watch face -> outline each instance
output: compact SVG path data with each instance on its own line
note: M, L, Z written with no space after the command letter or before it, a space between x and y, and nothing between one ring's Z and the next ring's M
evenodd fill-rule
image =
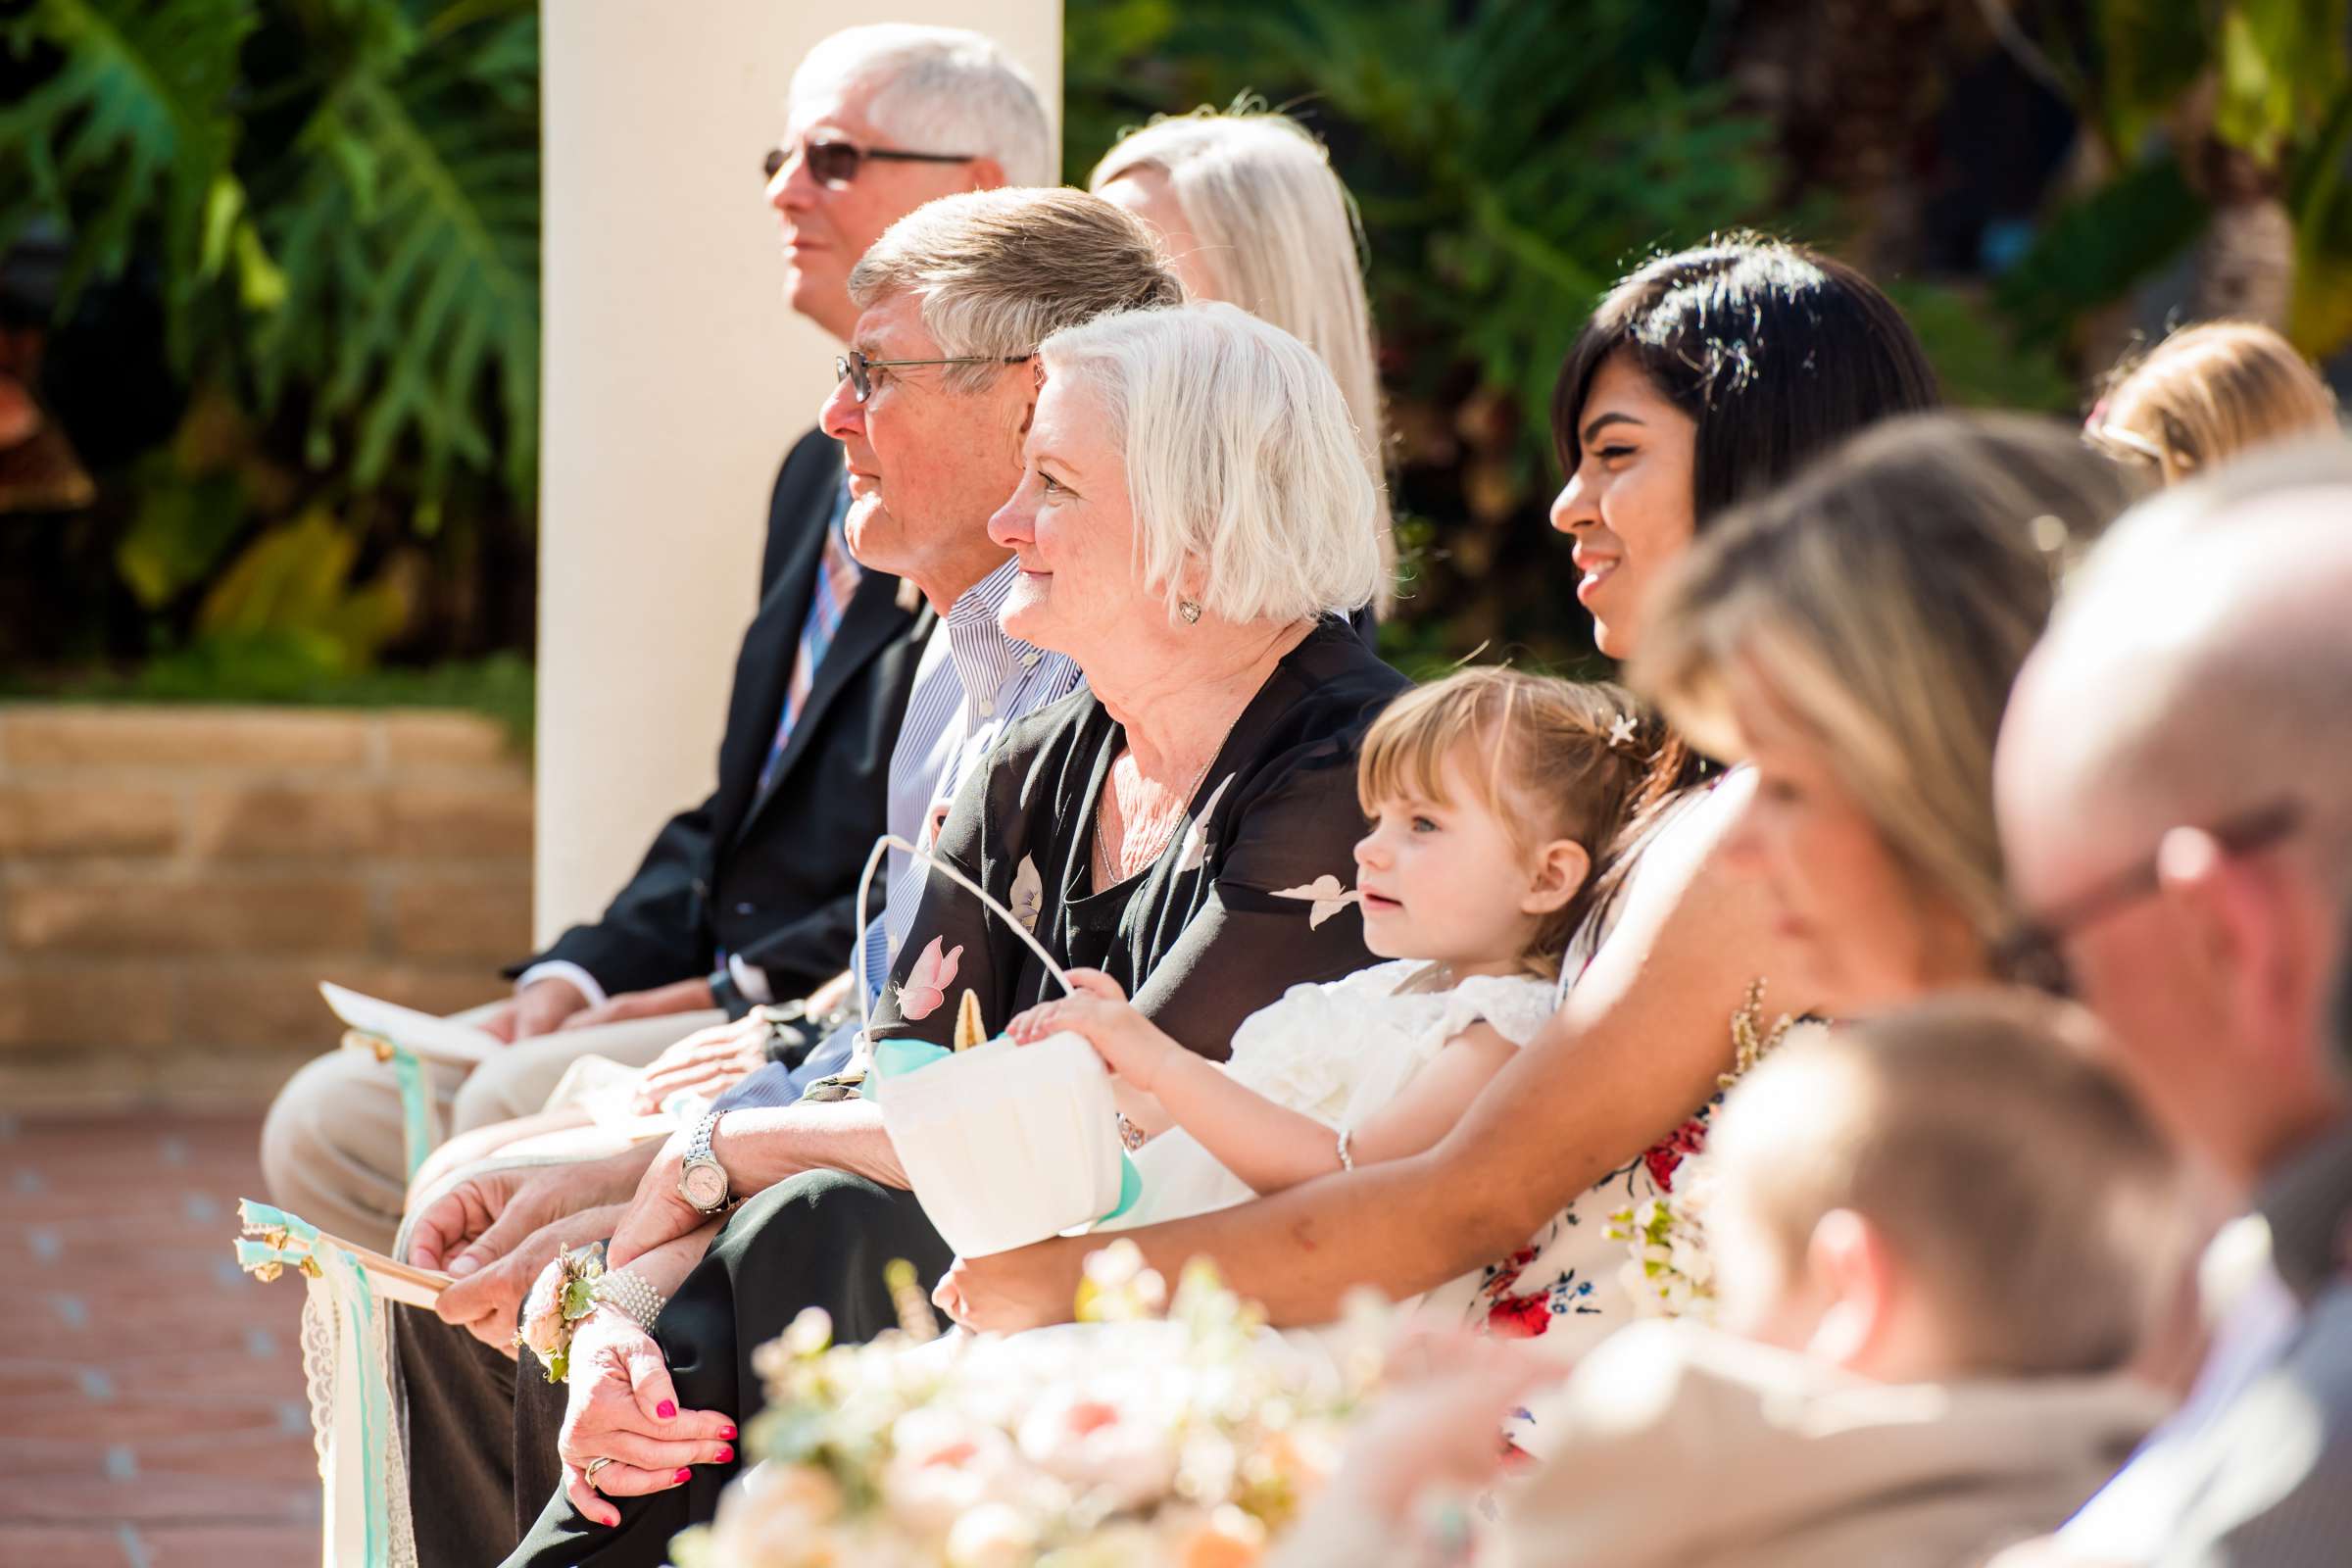
M727 1179L723 1168L713 1161L698 1161L685 1167L680 1178L680 1191L687 1201L696 1207L707 1211L722 1205L727 1192Z

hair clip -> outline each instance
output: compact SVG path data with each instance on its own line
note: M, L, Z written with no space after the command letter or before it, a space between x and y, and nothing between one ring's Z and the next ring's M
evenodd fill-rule
M1625 750L1634 748L1637 743L1637 721L1633 715L1621 711L1610 720L1608 735L1608 745L1614 750Z

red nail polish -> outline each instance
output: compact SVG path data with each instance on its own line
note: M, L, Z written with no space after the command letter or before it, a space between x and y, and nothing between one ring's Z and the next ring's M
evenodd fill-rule
M691 1480L691 1470L686 1468L680 1468L675 1474L673 1481L678 1484L684 1484Z
M677 1408L673 1400L663 1399L657 1407L657 1415L663 1420L674 1418Z
M717 1455L716 1462L724 1463L732 1460L734 1453L733 1446L722 1446Z
M720 1434L721 1439L733 1440L737 1435L737 1428L731 1424L723 1428Z

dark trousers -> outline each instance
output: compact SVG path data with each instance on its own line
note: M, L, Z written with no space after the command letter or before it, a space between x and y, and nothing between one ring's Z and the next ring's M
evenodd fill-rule
M506 1556L507 1568L660 1568L677 1532L713 1517L719 1493L741 1464L696 1466L689 1484L645 1497L612 1499L622 1521L611 1530L585 1521L560 1492L561 1465L554 1449L567 1391L526 1371L425 1313L403 1313L402 1375L409 1392L412 1501L423 1568L478 1568ZM740 1207L654 1325L682 1407L724 1411L745 1427L765 1401L751 1356L809 1305L829 1312L837 1343L860 1343L897 1324L883 1272L893 1258L912 1263L927 1292L954 1257L911 1195L835 1171L815 1171L773 1186Z

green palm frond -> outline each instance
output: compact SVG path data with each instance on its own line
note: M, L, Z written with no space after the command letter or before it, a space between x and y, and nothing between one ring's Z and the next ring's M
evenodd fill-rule
M69 302L91 278L118 275L137 252L151 217L159 220L175 356L184 361L189 346L184 314L241 246L249 263L259 263L246 224L244 190L231 170L238 124L230 110L241 45L259 21L252 0L174 0L170 5L130 0L41 0L0 25L0 36L18 59L55 50L61 66L18 102L0 111L0 245L35 215L51 216L75 238L64 292Z
M291 190L265 216L262 228L287 278L287 299L254 342L264 407L272 407L288 385L310 388L313 456L329 456L347 441L354 484L373 486L400 461L413 461L428 512L455 466L498 472L526 507L535 476L538 363L539 159L536 138L536 18L527 5L505 4L487 24L439 30L427 23L419 47L393 71L357 70L329 89L297 141L301 166ZM463 3L448 9L479 16L487 7Z

